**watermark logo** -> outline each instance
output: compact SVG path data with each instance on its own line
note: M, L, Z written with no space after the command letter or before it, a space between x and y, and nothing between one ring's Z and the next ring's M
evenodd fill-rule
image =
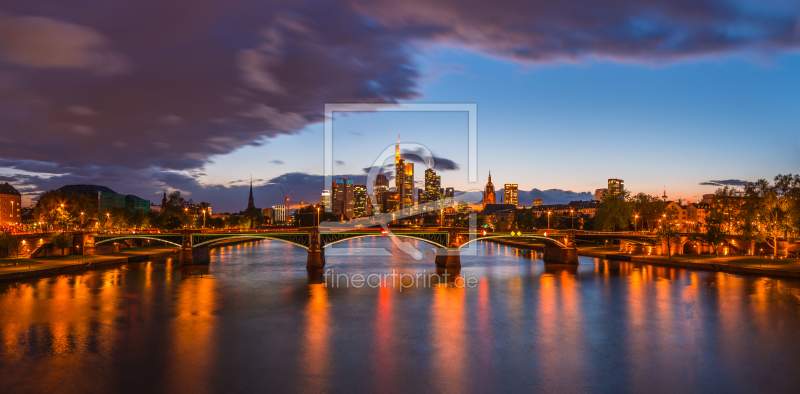
M401 292L406 289L415 288L447 287L464 288L476 288L479 283L478 277L453 273L446 270L441 270L429 273L425 268L421 273L412 274L408 273L399 273L393 268L390 273L380 274L376 273L368 274L354 273L336 273L334 269L326 269L322 276L322 283L325 287L340 288L393 288Z
M478 203L483 195L476 189L447 199L408 206L403 206L390 212L382 212L375 194L374 183L385 162L396 154L399 149L423 160L427 157L432 168L435 164L432 152L422 143L399 143L389 146L377 155L368 172L366 183L367 193L372 204L373 216L359 218L343 222L327 222L320 225L320 232L339 232L359 230L368 227L380 226L382 234L390 237L396 247L416 260L423 259L423 253L412 243L404 240L408 238L421 239L436 247L449 248L455 243L449 238L456 232L449 232L442 238L446 241L434 241L432 237L415 235L410 232L394 232L388 224L414 217L423 213L443 211L446 204L452 206L455 199L463 199L470 203ZM467 171L468 183L478 184L477 157L477 104L418 103L404 104L361 104L329 103L325 106L324 139L324 181L326 185L332 185L334 164L333 141L333 123L336 112L465 112L468 116L468 126L466 131L468 143L467 162ZM477 216L473 213L467 217L467 228L464 234L477 234ZM382 248L358 248L358 255L386 255L387 251ZM461 250L461 255L474 255L478 253L474 243L467 243ZM416 190L415 185L412 189L412 201ZM439 232L448 230L439 228Z

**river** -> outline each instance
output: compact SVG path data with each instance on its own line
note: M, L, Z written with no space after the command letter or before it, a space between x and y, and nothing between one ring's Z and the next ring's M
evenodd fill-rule
M450 277L412 282L388 274L412 276L437 273L430 253L419 261L400 251L385 237L342 242L326 252L328 274L366 277L366 285L337 282L305 269L306 250L278 241L260 241L212 249L210 266L180 267L174 259L153 261L15 283L0 283L0 392L108 393L113 392L467 392L743 392L796 392L800 379L800 281L732 275L581 257L579 266L545 266L537 255L491 243L477 242L475 255L462 256L463 268ZM426 244L411 243L426 251Z

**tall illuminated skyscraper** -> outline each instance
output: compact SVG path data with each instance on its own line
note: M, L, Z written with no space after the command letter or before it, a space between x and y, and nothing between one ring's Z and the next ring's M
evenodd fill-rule
M354 201L353 206L353 217L357 218L367 216L367 190L365 185L354 185L353 190Z
M425 202L428 203L435 202L441 199L441 177L436 175L436 171L431 168L427 168L425 172Z
M347 220L354 217L353 209L354 201L354 185L352 180L348 178L340 178L332 183L332 212L336 215L343 215Z
M518 184L504 184L504 204L511 204L518 207Z
M375 201L379 208L378 212L383 212L384 202L386 195L389 191L389 182L387 177L383 174L378 174L375 179L373 183L373 192L375 197Z
M400 139L398 134L398 141L395 152L395 190L398 194L398 210L414 206L414 167L413 163L406 163L400 153Z

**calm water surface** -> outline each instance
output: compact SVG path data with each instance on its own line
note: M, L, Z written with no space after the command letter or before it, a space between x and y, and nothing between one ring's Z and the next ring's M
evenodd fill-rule
M461 278L477 278L475 288L458 288L449 283L400 291L395 287L332 288L305 270L305 251L286 243L261 241L213 250L209 267L182 268L169 259L17 283L0 283L0 393L49 392L101 393L118 392L450 392L525 391L569 393L580 392L797 392L800 382L800 282L667 268L581 257L579 267L545 266L541 260L512 248L480 242L477 256L462 256ZM370 274L436 272L431 254L420 262L398 252L387 239L361 239L335 245L341 255L347 246L386 247L388 256L340 255L329 252L327 266L337 273Z

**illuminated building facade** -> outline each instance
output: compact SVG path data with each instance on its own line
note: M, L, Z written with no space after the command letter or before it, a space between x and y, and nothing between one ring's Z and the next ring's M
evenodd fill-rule
M406 163L400 154L400 147L399 149L400 140L398 136L398 141L395 152L395 190L398 194L398 205L397 210L403 209L414 205L414 168L413 163Z
M613 179L608 179L608 196L624 196L624 181L621 179L611 178Z
M353 217L357 218L367 216L367 192L366 185L355 185L353 188Z
M13 186L6 182L0 185L0 226L5 227L12 226L21 222L21 195Z
M504 184L504 200L505 204L510 204L518 207L518 184Z
M354 214L353 210L354 206L354 185L352 180L348 178L340 178L332 183L332 213L336 215L342 216L346 219L353 218Z
M375 202L378 206L382 213L383 209L383 205L385 194L389 192L389 182L387 177L383 174L378 174L375 179L373 183L373 191L375 198Z
M533 205L531 205L535 207L538 206L542 206L542 199L540 198L534 198L533 201Z
M276 206L272 206L273 217L273 223L282 223L286 222L287 211L285 205L274 205Z
M332 207L331 192L330 190L323 190L321 196L322 203L325 212L330 212L332 211Z

